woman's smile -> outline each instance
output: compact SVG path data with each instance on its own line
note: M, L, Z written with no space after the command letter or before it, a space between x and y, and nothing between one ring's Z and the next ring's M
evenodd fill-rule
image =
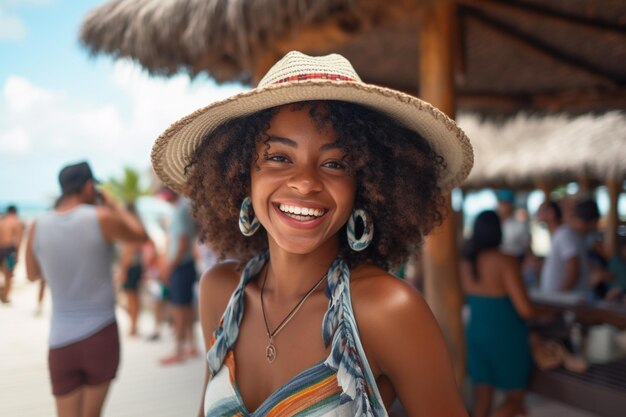
M324 215L327 211L326 209L322 209L309 207L302 207L295 205L290 205L282 203L278 206L280 211L284 213L293 218L300 220L310 220L314 218L318 218Z
M291 227L305 229L309 229L317 227L324 221L328 209L322 208L316 208L309 205L302 205L279 203L281 204L272 204L277 211L279 216L285 223Z
M320 125L319 121L312 120L309 106L297 109L285 105L271 120L265 138L258 143L256 164L251 171L251 195L254 212L272 240L285 250L296 253L308 253L330 242L336 247L338 232L346 222L352 209L356 189L354 176L350 172L344 151L337 143L336 133L330 124ZM314 109L323 113L324 108Z

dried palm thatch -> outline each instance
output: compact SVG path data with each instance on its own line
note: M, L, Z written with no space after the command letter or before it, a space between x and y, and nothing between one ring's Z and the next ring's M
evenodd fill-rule
M313 55L339 51L349 59L364 80L418 95L419 41L419 24L424 4L449 0L144 0L113 0L90 12L82 25L80 38L92 53L105 53L134 59L154 74L169 75L181 71L194 75L204 71L219 82L234 81L253 83L278 58L291 49L297 49ZM600 111L626 107L626 2L622 0L457 0L455 39L452 46L455 64L455 85L459 108L489 114L512 114L521 109L532 109L550 113Z
M475 165L464 186L468 188L499 187L525 188L532 189L539 182L547 182L557 184L584 179L603 183L607 180L623 181L626 177L626 113L615 111L598 116L588 114L574 118L564 115L539 117L520 114L500 124L483 122L476 115L463 115L457 120L472 140L475 154Z
M360 14L364 15L368 2L361 2L363 7L357 7L357 0L257 0L253 1L239 0L114 0L94 10L86 16L79 36L92 52L106 52L118 57L130 56L153 73L167 75L182 71L194 75L206 70L219 82L236 80L250 82L250 69L254 64L257 52L276 42L277 38L287 33L295 33L299 27L317 22L330 15L338 15L346 26Z

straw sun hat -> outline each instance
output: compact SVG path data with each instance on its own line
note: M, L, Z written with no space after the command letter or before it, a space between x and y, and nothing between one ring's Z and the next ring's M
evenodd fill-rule
M449 190L459 185L467 176L473 164L473 151L468 139L462 130L442 112L428 103L404 93L374 85L363 83L349 62L343 56L336 54L318 57L309 56L293 50L276 63L267 73L256 88L214 103L198 110L174 123L157 139L153 147L151 157L155 172L164 183L180 193L186 180L184 170L197 146L206 135L228 120L269 108L295 102L314 100L334 100L356 103L382 112L406 127L419 133L446 162L446 169L440 173L439 184L443 190Z

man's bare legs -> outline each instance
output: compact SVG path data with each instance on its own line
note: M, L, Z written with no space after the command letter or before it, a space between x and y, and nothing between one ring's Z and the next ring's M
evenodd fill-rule
M12 268L9 268L7 264L8 260L5 260L2 265L2 270L4 277L4 286L0 295L0 301L3 303L9 303L10 301L9 297L10 291L12 286L13 272Z
M66 395L55 397L55 401L58 417L100 417L106 397L111 381L95 386L82 386Z
M125 294L127 302L127 310L129 315L130 321L130 327L129 336L137 336L138 332L138 327L137 325L140 308L139 294L137 290L126 290Z
M193 306L187 306L185 309L185 324L187 328L186 333L188 346L186 354L190 357L197 357L199 353L197 348L194 329L195 317L195 311Z
M153 333L148 337L148 341L155 341L160 339L160 335L161 331L162 323L166 321L167 303L164 298L160 297L155 297L153 307L154 322L155 324Z
M184 345L187 338L187 333L188 329L186 316L188 315L186 306L171 304L170 306L170 310L175 336L175 350L172 355L161 359L160 363L163 365L167 365L182 362L186 359L184 349Z
M164 365L172 364L184 361L188 357L197 357L199 353L196 344L194 329L195 314L193 306L170 305L170 309L176 341L174 353L170 356L161 359L161 364Z

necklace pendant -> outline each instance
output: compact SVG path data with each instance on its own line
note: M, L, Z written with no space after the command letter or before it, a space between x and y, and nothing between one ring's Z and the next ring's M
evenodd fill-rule
M268 361L268 363L272 364L275 360L277 355L277 351L275 346L274 346L272 341L270 339L270 341L266 348L266 357Z

